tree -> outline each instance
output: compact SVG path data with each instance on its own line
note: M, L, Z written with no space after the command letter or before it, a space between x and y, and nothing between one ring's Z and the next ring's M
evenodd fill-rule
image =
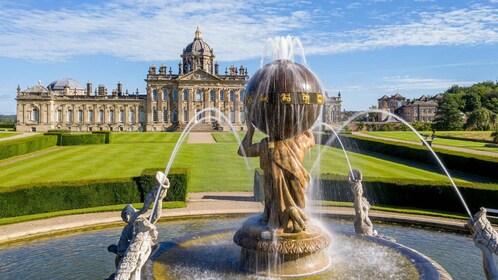
M496 144L498 144L498 127L496 127L495 131L491 133L491 135L493 138L493 142Z
M491 129L491 113L488 109L484 108L480 108L480 109L474 111L470 113L464 128L467 130L470 130L487 131Z
M462 130L464 125L463 114L459 109L461 103L458 95L452 94L444 94L442 99L439 103L436 110L436 117L435 121L434 128L438 130Z

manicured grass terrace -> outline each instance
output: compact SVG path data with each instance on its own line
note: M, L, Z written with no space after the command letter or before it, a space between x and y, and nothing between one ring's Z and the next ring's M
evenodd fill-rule
M5 138L10 137L21 134L22 133L15 132L5 131L1 131L1 130L5 130L4 129L0 129L0 139L1 138Z
M478 150L494 152L498 153L498 148L490 147L485 147L486 143L470 141L449 139L437 138L437 136L433 143L435 145L442 145L456 147L464 148L474 150ZM375 132L361 132L363 133L374 136L395 139L400 140L411 141L418 144L421 144L421 141L416 134L410 131L407 132L403 131L385 131L381 132L377 131ZM443 132L436 132L436 136L439 134L443 135L447 135L460 136L455 133L447 134ZM422 132L422 134L431 134L431 132ZM476 136L482 137L482 133L480 134L476 134ZM490 134L491 132L487 133Z
M0 180L0 191L7 191L23 184L45 182L118 178L139 176L144 168L165 168L180 133L113 133L112 144L102 145L65 146L46 154L8 164L1 167ZM259 166L259 160L255 158L248 159L247 166L244 158L237 155L238 146L234 141L215 144L193 144L183 143L172 167L189 168L189 192L220 191L252 191L254 168ZM353 167L362 170L364 176L387 178L400 178L432 180L448 180L443 175L369 156L352 153L348 153ZM337 149L321 146L317 146L306 156L305 165L310 169L318 153L323 151L324 155L317 173L329 173L347 176L348 169L343 152Z

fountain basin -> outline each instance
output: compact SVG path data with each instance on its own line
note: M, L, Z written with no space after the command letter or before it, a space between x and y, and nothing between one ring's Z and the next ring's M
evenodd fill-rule
M243 225L235 234L233 239L236 244L241 247L239 262L241 269L248 272L263 276L302 276L316 273L324 270L329 267L330 261L325 249L330 245L330 235L320 227L309 223L305 231L297 233L284 233L282 229L271 231L265 226L260 224L258 215L245 221Z

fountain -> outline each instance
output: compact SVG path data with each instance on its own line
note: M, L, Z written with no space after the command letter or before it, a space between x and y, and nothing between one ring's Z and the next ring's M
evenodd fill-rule
M301 47L298 40L288 37L270 40L271 61L254 74L248 84L245 102L248 130L243 140L233 131L240 145L238 153L245 158L250 157L259 157L261 167L264 171L265 208L262 214L245 219L240 228L229 228L237 219L228 220L203 218L193 228L192 223L177 220L175 225L185 222L184 226L168 228L168 224L155 224L160 214L162 198L166 195L169 184L166 178L181 144L197 119L206 111L219 109L209 108L197 113L192 119L176 144L164 173L159 172L156 177L156 185L147 197L143 208L137 211L130 206L123 209L123 219L126 223L119 244L109 246L109 251L116 254L116 272L110 279L175 279L252 279L262 277L306 277L324 279L451 279L448 273L434 261L415 251L377 233L368 215L370 204L363 195L361 171L352 168L343 147L350 172L348 178L354 197L355 218L353 223L354 233L329 233L330 227L314 218L306 208L305 192L311 177L301 163L307 151L315 144L311 129L324 125L317 122L324 99L318 79L305 65L294 62L294 46ZM471 217L467 225L477 246L482 252L485 275L489 279L498 279L498 273L493 260L493 254L498 254L498 235L486 218L486 210L482 209L477 215ZM253 143L253 136L256 128L267 135L260 143ZM443 168L454 186L464 205L464 201L450 176L431 148L427 145ZM375 227L391 235L399 229L389 230L387 225ZM351 222L335 222L335 227L351 227ZM168 235L164 241L157 236L174 230L175 235ZM57 248L73 244L63 240L61 244L49 247ZM149 217L144 216L151 204L153 208ZM323 155L319 154L313 165L312 171ZM81 257L79 251L75 258L88 260L92 257ZM62 270L57 262L54 267ZM444 237L436 242L445 242ZM453 249L449 244L445 250ZM89 278L84 270L83 275ZM24 257L18 261L26 261ZM74 276L73 271L68 274Z

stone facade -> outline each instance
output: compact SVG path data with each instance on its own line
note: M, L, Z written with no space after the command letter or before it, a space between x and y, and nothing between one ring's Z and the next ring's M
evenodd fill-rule
M435 117L436 110L438 103L442 98L442 93L432 97L423 96L417 99L410 100L402 96L398 93L390 97L385 95L378 100L378 108L398 115L408 122L432 122ZM386 121L388 118L388 113L380 114L380 121Z
M328 124L339 124L341 121L341 105L342 101L341 97L341 93L339 92L337 96L329 96L327 92L325 94L324 110L322 114L322 121Z
M243 130L244 117L243 104L245 86L249 78L247 68L231 66L225 70L224 74L219 74L219 65L214 60L215 56L213 50L202 40L201 33L197 28L194 40L183 51L177 74L173 74L171 68L161 64L157 73L155 65L150 66L146 79L147 87L147 94L143 95L136 92L132 94L123 91L121 81L110 95L102 84L92 93L92 85L90 81L85 88L77 81L69 78L57 80L46 87L40 84L22 91L18 86L17 101L17 131L24 132L34 131L42 132L52 129L69 129L73 131L92 131L101 130L124 131L171 131L184 129L186 125L197 113L206 108L214 108L219 110L208 111L197 117L197 121L202 122L197 128L203 130L228 130L231 125L237 130Z

